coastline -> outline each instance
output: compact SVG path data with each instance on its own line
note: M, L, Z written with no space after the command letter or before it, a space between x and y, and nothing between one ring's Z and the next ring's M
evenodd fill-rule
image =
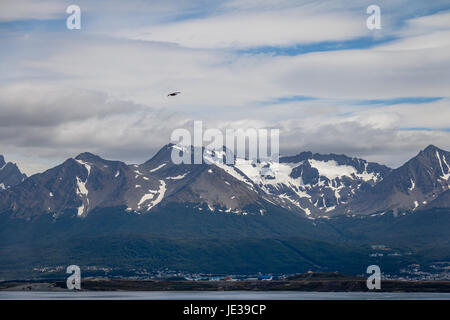
M231 292L235 291L258 292L368 292L365 279L352 277L343 277L336 279L302 279L259 281L175 281L153 280L140 280L93 278L83 279L81 292L198 292ZM381 289L375 292L392 293L450 293L450 281L418 281L384 280L381 285ZM0 283L0 291L15 291L68 292L65 281L61 280L52 281L46 280L38 280L34 281L8 281Z

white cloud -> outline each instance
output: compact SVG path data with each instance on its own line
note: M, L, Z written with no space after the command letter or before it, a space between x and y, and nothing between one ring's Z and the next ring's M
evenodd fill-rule
M0 22L8 22L18 20L23 20L32 19L43 20L60 18L65 16L65 10L66 10L68 1L41 0L37 1L33 0L3 0L0 4Z
M67 90L67 87L55 85L51 86L38 83L29 83L0 87L0 123L0 153L19 161L22 169L28 174L48 168L49 164L69 157L73 157L82 152L89 151L111 158L132 161L147 159L160 147L167 143L171 131L175 128L184 126L186 119L171 113L126 101L112 100L106 95L95 91L77 90Z
M65 32L18 32L3 38L6 50L0 51L0 139L0 152L23 163L27 173L43 169L84 151L91 151L105 157L137 162L148 159L156 149L168 142L171 130L177 127L190 127L191 119L205 120L206 127L279 127L281 131L282 151L287 154L305 150L342 153L364 157L396 166L430 142L449 150L449 131L403 131L399 129L427 127L440 130L448 125L450 107L448 99L426 104L406 104L391 106L363 106L355 104L354 100L383 99L417 96L429 97L440 96L447 97L450 90L450 44L442 36L448 37L448 24L444 14L412 19L396 34L400 39L369 49L326 51L293 56L276 56L269 54L242 54L228 49L234 47L283 46L302 43L351 39L366 34L364 11L345 10L343 2L334 1L319 5L302 0L300 13L291 2L225 2L216 13L173 22L173 17L182 14L181 10L171 13L172 3L166 7L161 1L155 10L172 22L150 21L147 25L141 19L122 36L163 42L137 41L116 37L117 30L129 21L120 14L123 3L115 2L104 8L104 19L101 13L103 3L85 4L91 15L97 14L81 33ZM278 98L298 96L314 96L316 100L281 103ZM190 14L199 12L199 5L179 4ZM137 8L151 15L151 6L143 2ZM182 91L180 96L168 99L167 92ZM114 25L114 16L121 16L116 28L106 28ZM135 12L127 6L126 14L132 16ZM391 1L400 8L403 1ZM91 26L102 26L99 30Z
M409 19L404 27L400 30L394 33L396 36L400 37L400 40L393 43L382 46L380 49L387 50L412 50L445 48L450 46L450 11L446 12L441 12L431 15Z
M235 13L177 22L166 25L125 31L119 34L127 38L138 40L153 41L175 43L185 47L198 48L244 48L266 46L288 46L300 43L316 43L326 41L337 41L350 39L370 34L363 24L364 19L357 19L354 15L341 12L337 13L327 12L321 14L309 12L310 10L289 9L285 10L250 13Z

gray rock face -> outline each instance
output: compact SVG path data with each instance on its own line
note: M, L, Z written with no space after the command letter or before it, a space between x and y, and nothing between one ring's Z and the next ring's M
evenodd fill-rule
M176 165L171 160L172 151L179 146L169 144L161 149L153 158L138 167L140 171L149 173L153 178L158 179L160 183L165 185L164 202L172 201L186 203L194 206L201 210L232 212L240 214L246 214L245 207L252 205L256 207L252 211L263 212L266 201L263 194L259 188L251 182L251 180L240 174L238 174L233 166L214 164L206 159L203 164L182 164ZM181 151L193 155L193 149Z
M173 165L170 156L174 145L167 145L152 159L140 165L128 165L119 161L108 161L89 153L83 153L73 159L68 159L62 164L45 172L31 176L22 183L3 192L0 196L0 212L11 212L14 217L32 219L41 214L50 214L56 217L67 210L73 209L79 217L83 217L96 208L125 206L130 213L143 214L157 209L162 204L170 202L189 203L200 210L223 211L246 214L245 206L260 206L252 210L262 214L265 201L261 196L259 189L250 182L245 183L215 165L204 164L198 165Z
M56 217L67 209L76 209L77 215L81 217L86 215L93 209L99 207L112 207L126 205L129 200L138 196L139 192L135 191L137 183L141 183L142 187L148 188L156 185L154 179L144 180L135 173L134 167L119 161L108 161L89 153L83 153L75 158L66 160L63 164L39 174L33 175L20 184L7 190L0 195L0 205L1 211L11 211L15 217L32 218L43 213L52 215Z
M171 159L172 152L188 153L191 157L193 150L170 144L165 146L152 158L143 164L129 165L119 161L109 161L89 153L84 153L56 167L19 182L0 192L0 212L9 212L16 217L30 219L42 214L50 214L56 218L62 213L70 209L79 217L86 217L94 208L123 207L131 214L146 214L164 207L168 203L181 203L201 211L224 212L239 214L254 214L263 215L274 206L312 218L340 215L364 215L390 210L416 210L420 208L449 207L450 163L450 153L432 146L428 147L400 168L393 170L385 166L346 156L333 154L326 155L303 152L295 156L283 157L276 163L236 158L231 166L217 160L225 156L225 152L206 152L203 164L174 164ZM0 163L6 168L2 157Z
M431 145L407 162L402 166L394 170L381 181L372 188L358 194L354 201L346 207L340 209L349 214L366 214L391 210L399 211L404 210L415 210L423 208L431 208L437 206L441 207L445 202L445 196L450 186L450 153Z
M22 173L21 172L17 166L17 165L10 162L6 163L3 156L1 154L0 156L0 191L7 189L20 183L26 178L26 175Z
M263 188L270 193L282 198L300 208L312 217L327 215L337 208L351 202L356 195L363 190L369 189L384 179L391 171L388 167L360 159L348 157L344 155L328 154L330 155L315 154L304 152L296 156L284 157L280 158L280 167L275 179L263 181Z
M429 203L424 205L424 209L441 208L450 208L450 190L447 190L445 191L436 197L436 199Z

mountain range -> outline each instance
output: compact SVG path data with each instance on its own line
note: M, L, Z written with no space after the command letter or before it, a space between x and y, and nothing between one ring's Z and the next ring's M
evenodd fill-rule
M203 164L174 164L171 160L171 152L192 153L192 149L169 143L149 160L141 164L129 164L119 161L110 161L90 153L84 153L44 172L27 177L13 164L7 163L0 157L0 251L7 259L0 263L0 276L10 277L12 268L26 270L44 264L70 263L69 256L83 264L110 265L112 256L116 266L127 264L128 269L150 264L155 268L172 267L184 270L207 271L295 271L308 269L333 270L354 272L362 270L362 266L370 255L370 244L381 243L397 246L404 263L450 259L450 238L448 234L450 206L450 153L431 145L400 167L393 169L383 165L344 155L303 152L297 155L280 157L279 163L236 158L231 165L224 163L225 152L205 151ZM123 251L110 249L115 246L133 247L132 258L121 258ZM391 259L387 265L394 270L399 264ZM243 250L254 259L243 259Z
M0 184L4 190L0 194L0 212L10 212L14 217L31 218L43 214L50 214L54 217L73 208L79 217L86 217L92 209L125 206L127 211L142 214L160 209L168 203L189 203L199 210L205 210L239 214L264 214L269 204L312 218L327 218L338 215L354 215L379 214L391 210L397 213L424 208L448 207L450 179L450 153L430 145L398 169L391 169L383 165L343 155L329 154L325 155L303 152L295 156L281 157L276 169L274 163L236 158L231 166L206 152L203 164L174 164L171 160L172 150L181 146L170 144L165 146L150 160L140 165L128 165L123 162L105 160L91 153L83 153L45 172L26 178L13 163L6 164L0 157ZM189 148L184 148L184 152L190 152Z

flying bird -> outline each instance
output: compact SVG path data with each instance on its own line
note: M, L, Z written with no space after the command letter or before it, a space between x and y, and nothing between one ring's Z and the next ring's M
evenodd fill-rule
M175 96L181 93L182 92L172 92L174 93L169 93L168 96Z

